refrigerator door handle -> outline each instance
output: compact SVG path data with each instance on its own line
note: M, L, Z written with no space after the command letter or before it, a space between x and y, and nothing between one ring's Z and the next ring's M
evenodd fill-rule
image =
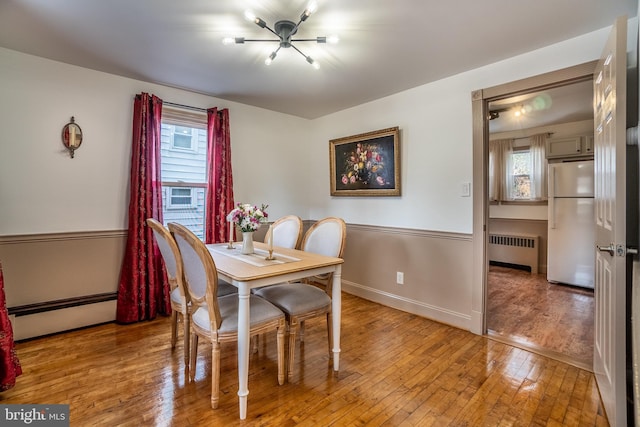
M548 195L548 226L551 230L556 228L555 223L555 176L556 170L555 165L549 165L549 181L548 186L552 193Z

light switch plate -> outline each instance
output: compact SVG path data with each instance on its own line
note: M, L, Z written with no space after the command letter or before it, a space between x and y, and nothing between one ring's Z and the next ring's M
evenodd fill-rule
M471 183L469 182L465 182L461 184L461 197L470 197L471 193Z

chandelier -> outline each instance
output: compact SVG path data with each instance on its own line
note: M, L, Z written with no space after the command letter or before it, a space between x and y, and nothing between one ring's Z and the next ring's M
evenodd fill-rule
M316 3L312 1L302 13L297 23L289 20L279 20L273 25L273 29L269 27L265 21L255 15L250 11L245 11L245 18L275 35L278 39L249 39L242 37L227 37L223 39L223 44L243 44L246 42L278 42L279 46L266 58L265 64L270 65L277 55L280 49L292 48L303 56L307 62L317 69L319 68L319 64L310 56L306 55L292 43L297 42L315 42L319 44L332 43L337 43L339 39L335 36L328 37L324 36L313 38L293 38L301 24L317 9Z

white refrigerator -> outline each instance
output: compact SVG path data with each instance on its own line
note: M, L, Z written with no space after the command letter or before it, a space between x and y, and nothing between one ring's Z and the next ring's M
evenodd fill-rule
M557 283L561 283L594 289L595 237L594 189L594 173L593 160L561 163L550 163L548 170L549 175L548 183L549 187L548 202L548 242L547 281Z

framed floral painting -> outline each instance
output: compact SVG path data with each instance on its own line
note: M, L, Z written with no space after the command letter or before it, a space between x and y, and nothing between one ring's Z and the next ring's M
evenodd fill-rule
M400 196L400 166L399 127L394 127L361 134L330 140L330 191L332 196Z

